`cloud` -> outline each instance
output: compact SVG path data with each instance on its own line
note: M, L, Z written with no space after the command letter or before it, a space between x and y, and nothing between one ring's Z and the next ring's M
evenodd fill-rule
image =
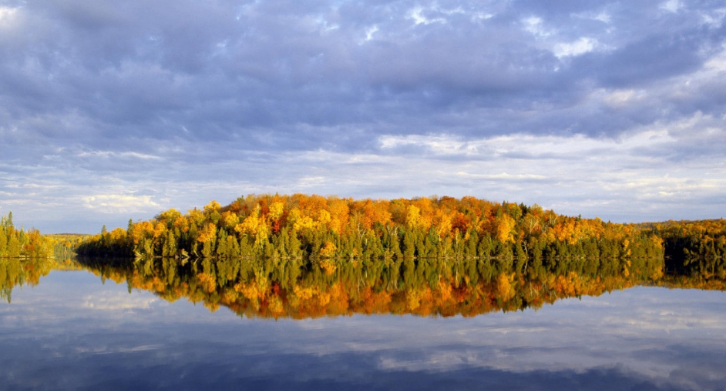
M523 179L542 166L562 176L544 174L556 183L590 182L589 171L572 169L563 152L582 157L609 149L641 177L662 177L666 171L682 176L703 174L679 166L711 163L714 168L706 174L720 179L723 156L718 153L726 99L724 73L724 7L714 4L683 1L642 3L635 6L618 2L491 2L460 1L450 4L404 0L363 5L352 2L237 2L218 0L203 4L191 1L118 2L69 0L49 3L6 1L0 8L0 107L1 203L23 206L19 213L60 221L66 215L50 205L62 205L93 220L84 200L95 195L151 194L158 207L207 204L201 197L222 198L252 190L326 192L362 196L392 196L473 192L512 199L531 189L506 184L500 191L473 187L473 179L454 175L447 178L445 172L487 175L506 173ZM619 193L578 192L555 186L549 194L539 189L531 193L559 205L617 205ZM712 134L691 126L697 137L658 133L697 118ZM6 187L10 183L62 185L65 195ZM109 202L119 214L124 210L150 211L154 204ZM408 165L426 166L433 181L412 180ZM469 167L453 167L455 161L470 165L504 158L484 174ZM313 154L326 161L322 166L311 163ZM632 221L647 218L633 209ZM440 170L442 158L452 165Z
M679 1L680 0L669 0L660 4L660 9L673 13L677 13L678 11L682 6Z
M77 154L78 157L90 157L113 158L129 158L141 160L160 160L161 158L157 156L142 153L134 152L125 152L103 151L90 151L88 152L84 151Z
M569 43L562 43L555 45L554 53L556 57L561 58L565 57L576 56L593 51L597 45L597 42L589 38L585 37L582 37L577 40L573 42Z
M151 208L155 209L159 207L157 203L153 201L151 196L139 196L124 194L97 194L99 195L89 196L84 199L86 207L104 213L132 213L147 210Z
M133 310L149 310L153 304L159 300L155 298L136 296L132 296L125 292L118 292L116 293L106 292L99 295L90 296L86 296L82 305L82 307L94 310L113 311L119 312Z

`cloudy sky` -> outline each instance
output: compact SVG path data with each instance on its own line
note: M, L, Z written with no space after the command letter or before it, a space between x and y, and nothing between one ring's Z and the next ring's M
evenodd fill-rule
M101 225L124 226L129 219L146 219L169 207L185 211L215 199L224 205L247 193L311 193L361 198L392 198L437 195L465 196L539 204L560 213L623 222L726 217L726 5L717 1L443 1L301 1L73 0L40 1L0 0L0 215L13 210L16 222L48 232L99 232Z

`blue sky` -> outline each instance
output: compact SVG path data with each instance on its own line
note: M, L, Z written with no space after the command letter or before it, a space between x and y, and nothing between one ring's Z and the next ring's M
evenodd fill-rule
M186 1L182 0L110 1L59 0L51 2L0 0L0 215L12 210L17 221L45 232L99 232L101 225L124 226L129 219L146 219L169 207L185 211L215 199L223 204L250 193L308 193L360 198L391 198L438 195L465 196L539 204L560 213L623 222L726 217L726 5L716 1L660 1L618 2L596 1Z

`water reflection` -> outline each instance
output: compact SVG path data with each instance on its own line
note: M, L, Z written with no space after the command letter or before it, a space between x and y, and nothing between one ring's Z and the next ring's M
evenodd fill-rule
M726 361L726 300L720 291L668 289L653 285L720 289L716 280L675 277L642 280L622 273L607 277L583 275L569 269L565 275L498 272L499 264L477 265L475 275L462 272L472 265L402 265L397 278L382 278L396 273L383 267L377 275L365 265L336 265L335 271L305 264L296 269L241 259L236 277L219 280L223 267L205 270L205 264L165 265L161 258L146 262L82 260L78 262L20 261L14 278L3 280L3 289L15 287L12 305L0 304L0 379L4 389L317 389L538 389L542 390L587 389L720 390L726 382L722 369ZM447 316L359 316L315 317L356 313L434 315ZM545 311L511 311L557 301ZM228 307L231 311L210 312L206 308ZM471 318L447 315L489 313ZM37 275L41 283L31 289L18 289L38 282ZM65 272L79 268L91 272ZM281 308L273 310L276 297ZM612 294L590 297L611 290Z
M640 268L633 268L630 260L622 261L622 267L610 267L589 273L576 269L551 271L532 264L522 268L494 259L407 259L376 262L313 259L312 261L247 258L180 262L169 258L109 259L89 258L58 262L51 259L13 259L0 261L0 284L3 298L10 302L13 285L34 285L51 270L85 269L105 280L127 284L129 293L134 289L149 291L169 302L184 298L194 303L201 303L213 312L223 305L241 316L253 318L288 318L299 319L357 314L412 314L422 316L474 316L491 312L535 309L563 298L600 295L606 292L640 285L725 290L726 284L722 279L685 276L663 276L657 262L639 261ZM599 260L600 266L612 260Z
M0 300L4 300L8 302L12 302L12 291L15 286L34 286L39 284L41 278L47 276L51 270L78 270L83 268L82 265L70 259L59 262L51 258L38 258L0 257Z

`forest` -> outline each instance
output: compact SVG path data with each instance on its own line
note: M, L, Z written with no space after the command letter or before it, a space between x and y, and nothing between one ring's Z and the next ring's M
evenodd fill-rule
M643 228L662 238L666 256L665 261L666 267L675 274L697 273L707 277L716 276L722 279L726 279L726 220L721 219L717 220L689 221L654 223L642 224Z
M21 257L34 258L45 258L53 255L55 243L49 236L41 235L38 230L32 229L27 231L22 228L17 230L13 222L12 211L8 215L0 217L0 257L17 258Z
M202 209L189 210L185 215L173 209L162 212L150 221L129 222L127 229L103 230L100 234L86 240L78 249L79 254L93 256L155 256L179 258L207 258L222 259L243 256L257 256L287 258L316 257L336 259L387 258L462 258L477 257L579 260L584 259L662 257L662 240L651 231L634 226L558 215L537 205L531 206L506 202L498 203L467 197L459 199L444 197L386 200L358 200L296 194L291 196L267 195L241 197L225 207L213 200Z
M88 238L75 249L80 255L110 257L170 257L182 262L188 259L228 259L238 257L265 257L285 259L313 259L333 269L343 262L362 259L489 258L512 261L515 267L540 266L553 271L565 269L574 264L590 271L605 268L616 259L639 263L644 259L661 259L667 272L691 272L723 276L726 272L726 223L723 219L692 222L621 224L561 215L536 205L493 202L472 197L434 197L387 200L356 199L296 194L292 195L250 195L239 198L225 207L214 201L200 209L193 209L184 214L171 208L148 221L129 221L127 229L119 228L109 232L104 227L101 233Z
M364 260L400 263L408 259L420 260L427 259L459 260L463 259L496 260L513 272L522 273L540 270L557 273L570 269L585 275L607 274L612 270L647 270L654 261L662 266L662 273L696 274L726 278L726 220L716 220L622 224L562 215L535 205L488 201L471 197L434 197L387 200L356 199L297 194L290 195L244 195L225 207L214 201L200 209L195 208L184 214L174 209L165 210L149 221L129 221L127 227L107 231L105 225L97 235L42 235L36 230L15 229L11 213L0 221L0 257L56 257L66 259L76 254L87 257L156 258L168 258L181 266L192 260L209 260L213 263L239 258L267 258L289 262L314 263L330 270Z
M301 318L359 313L408 313L420 315L475 315L492 311L536 308L564 297L592 295L643 284L675 288L726 289L726 220L716 220L623 224L559 215L536 205L491 202L474 198L437 197L389 200L358 200L295 194L291 196L265 195L241 197L225 207L213 201L201 209L190 209L185 215L171 208L148 221L129 221L127 229L119 228L94 235L45 235L13 226L12 212L0 219L0 298L11 301L13 286L33 285L52 270L83 269L118 283L126 282L129 289L148 290L169 301L184 297L214 310L224 305L241 316Z

